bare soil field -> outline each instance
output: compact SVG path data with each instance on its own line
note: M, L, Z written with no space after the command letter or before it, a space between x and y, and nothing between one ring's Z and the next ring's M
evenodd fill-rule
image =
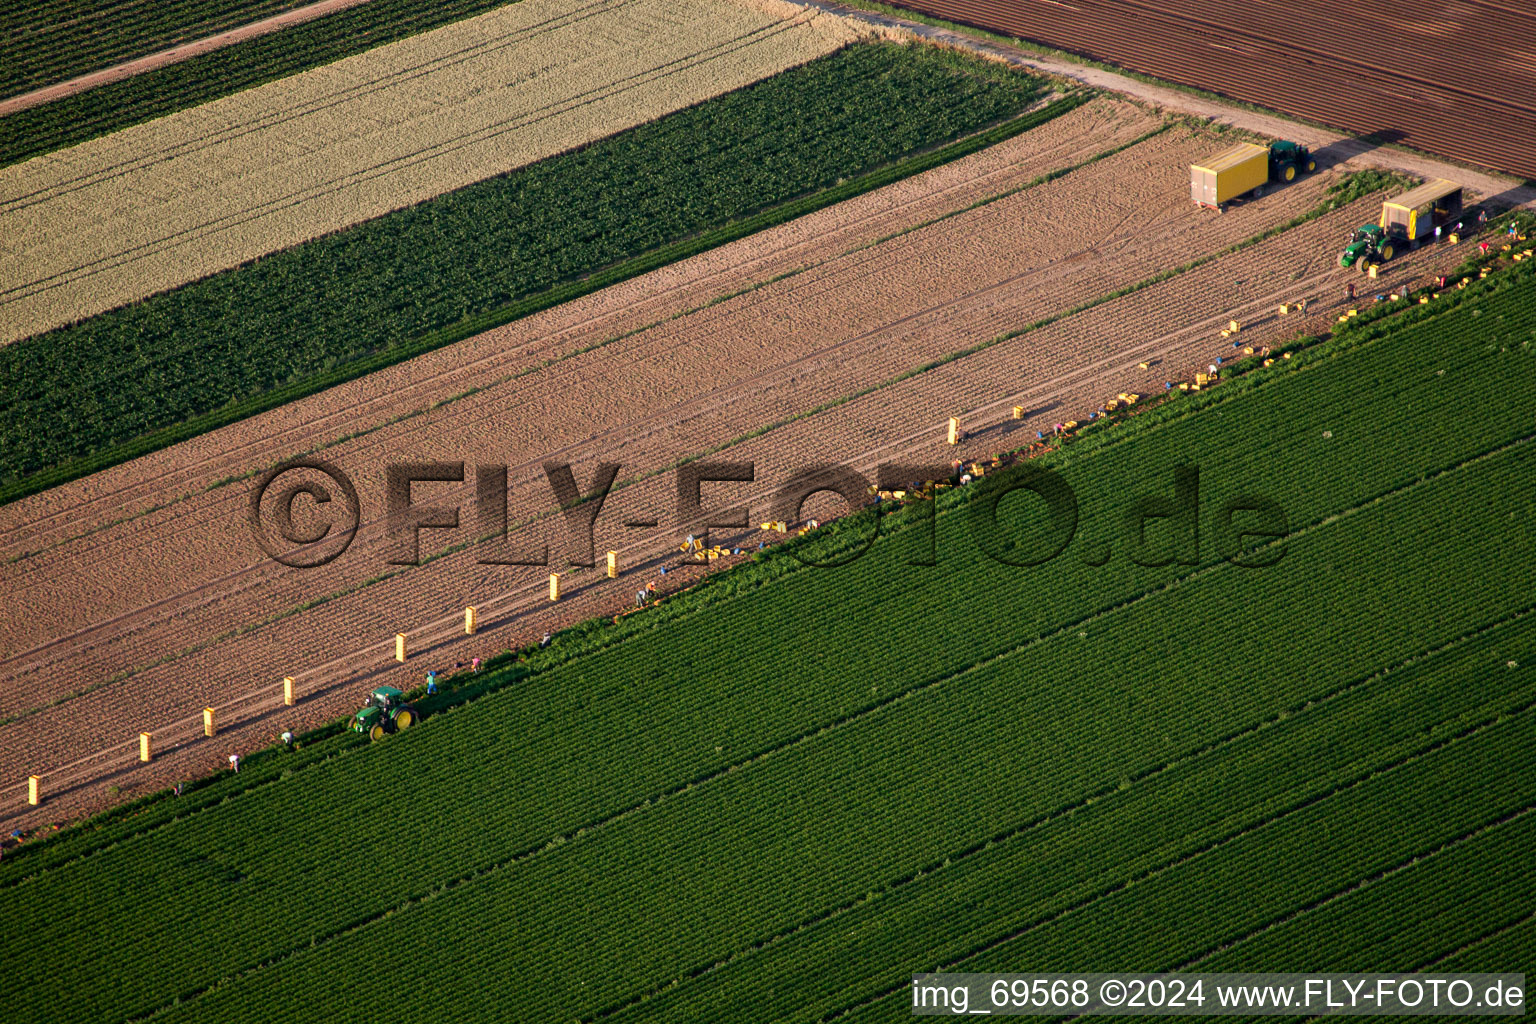
M1294 335L1303 325L1273 316L1274 304L1307 295L1336 302L1344 279L1332 261L1345 229L1370 215L1369 199L1150 287L899 380L903 374L1235 244L1316 205L1327 182L1319 176L1217 216L1188 205L1185 164L1213 142L1182 127L971 211L968 205L1141 136L1157 122L1129 105L1101 101L1042 130L945 168L328 393L5 509L5 551L47 550L4 565L6 604L20 613L5 624L0 700L5 745L0 774L18 777L294 675L307 698L298 707L253 714L229 732L117 777L116 785L141 788L216 766L227 752L336 716L375 681L415 686L424 671L527 642L559 624L617 611L648 578L669 590L701 570L656 571L673 546L674 460L705 455L757 463L754 483L709 486L706 504L750 503L753 523L769 516L774 492L798 466L835 461L867 472L881 459L949 460L943 418L965 416L976 452L997 450L1057 420L1084 415L1117 390L1159 390L1162 382L1231 350L1215 331L1231 315L1244 319L1256 344ZM550 544L556 569L566 541L539 466L547 458L569 462L584 486L604 460L624 467L597 523L596 550L619 549L625 576L609 582L596 570L572 570L559 605L544 599L547 569L480 565L474 546L413 568L389 567L384 554L382 463L432 459L509 463L510 513L521 543ZM244 519L249 483L170 500L224 476L345 434L376 427L322 452L357 481L365 520L350 551L322 569L286 570L258 557ZM473 482L418 485L417 499L459 505L472 524ZM30 817L100 806L107 782L100 776ZM1418 253L1391 268L1383 287L1461 255L1449 248ZM407 630L415 655L405 667L389 661L390 637ZM424 555L473 535L466 531L422 533ZM87 533L123 511L162 502L165 508ZM481 608L481 633L462 636L462 608ZM474 388L481 389L426 413L380 423ZM1013 403L1032 410L1023 422L1006 419ZM625 529L636 518L657 521L656 529Z
M1380 133L1425 151L1536 179L1536 62L1531 59L1530 40L1536 37L1536 11L1528 6L1481 1L1450 4L1421 0L1374 6L1342 0L1160 0L1077 0L1073 4L1023 3L1018 0L895 0L896 6L1089 56L1131 70L1363 134Z
M856 37L855 23L769 0L595 0L575 6L544 0L525 1L0 170L0 343L17 340L127 303L623 130L824 55Z

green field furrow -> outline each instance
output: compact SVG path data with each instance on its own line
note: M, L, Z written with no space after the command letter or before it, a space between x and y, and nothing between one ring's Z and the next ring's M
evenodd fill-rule
M542 306L538 296L561 297L588 275L682 245L668 260L690 253L688 239L751 222L799 198L851 194L860 184L844 180L887 167L864 188L928 165L902 159L1012 117L1039 98L1039 80L924 47L862 44L604 140L69 326L0 348L0 374L11 384L0 401L0 474L12 496L150 449L477 332ZM1005 135L1049 119L1080 101L1076 97L999 128ZM68 432L55 429L63 417L74 425Z
M1329 904L1426 862L1487 841L1502 843L1506 832L1527 836L1536 816L1536 762L1524 737L1531 725L1527 719L1512 719L1439 753L1372 780L1230 843L1216 856L1190 859L1071 914L994 938L983 952L942 967L959 971L1051 971L1120 970L1129 962L1146 971L1173 970L1201 957L1214 946L1241 942L1277 919L1306 914L1309 906ZM874 1000L849 1000L850 1012L828 1017L857 1022L904 1019L910 1015L907 975L891 979L893 988ZM1238 961L1252 969L1289 969L1270 961ZM1445 800L1447 785L1463 789L1466 801Z
M811 766L797 787L783 778L755 777L703 806L682 810L662 809L623 835L623 827L593 840L588 848L571 847L412 909L314 950L308 949L174 1011L187 1020L238 1021L285 990L325 990L351 1005L365 1000L368 982L338 968L400 948L420 948L434 936L476 930L479 948L465 954L461 983L444 982L415 1008L373 1009L346 1019L410 1019L411 1011L436 1016L451 1006L473 1018L499 1014L509 1019L542 1020L592 1016L632 978L670 978L664 962L708 943L711 933L751 933L756 919L783 915L785 903L809 903L812 891L837 885L858 894L910 818L930 819L956 807L892 784L899 796L880 801L878 777L887 763L935 762L934 750L914 743L901 752L841 749L833 760L847 773L829 777ZM1267 850L1291 861L1284 842L1337 815L1363 815L1377 830L1340 858L1340 871L1391 867L1405 838L1429 850L1484 822L1488 803L1536 800L1530 773L1536 753L1514 749L1532 721L1526 716L1436 751L1187 856L1164 863L1146 876L1042 921L996 916L993 931L1025 930L1004 948L1039 941L1012 969L1108 969L1114 947L1092 948L1108 922L1134 902L1149 921L1170 909L1161 898L1142 908L1148 890L1204 877L1231 893L1229 878ZM1295 878L1306 866L1291 864L1289 878L1247 887L1253 897L1241 912L1224 915L1222 927L1258 927L1273 908L1294 906L1355 876L1320 874L1308 889ZM1478 777L1465 805L1443 812L1413 787L1444 786L1446 770ZM1399 811L1414 820L1414 835L1395 834L1378 813L1383 791L1400 800L1405 791L1417 798ZM1184 919L1169 911L1170 934L1201 935L1215 909L1207 898ZM1135 926L1113 932L1123 959L1168 956L1153 940L1138 946ZM835 790L831 808L816 805L833 778L866 797L856 815ZM486 978L540 978L539 991L511 999L509 991ZM966 779L982 790L1021 778L1005 766ZM930 854L964 837L937 831ZM891 968L898 982L925 961ZM988 954L989 970L1007 970L1000 955ZM990 891L995 898L1007 892L1011 878ZM775 975L755 976L754 988ZM820 960L797 966L820 970ZM1062 930L1077 942L1060 942Z

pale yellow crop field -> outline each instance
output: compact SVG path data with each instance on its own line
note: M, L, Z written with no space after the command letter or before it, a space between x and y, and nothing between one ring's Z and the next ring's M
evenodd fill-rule
M0 342L11 342L110 309L639 124L831 52L854 37L846 21L773 0L523 0L475 18L0 170Z

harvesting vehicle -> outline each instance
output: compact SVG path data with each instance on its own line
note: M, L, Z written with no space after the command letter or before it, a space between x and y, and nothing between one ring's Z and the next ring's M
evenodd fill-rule
M366 705L355 714L352 723L353 731L367 735L373 740L378 740L387 734L408 728L418 719L415 709L405 701L403 693L394 687L382 686L373 691Z
M1436 230L1457 224L1463 213L1463 186L1444 179L1435 179L1395 199L1385 201L1379 223L1363 225L1354 232L1339 261L1342 267L1359 266L1363 271L1372 264L1388 261L1397 253L1416 248Z
M1390 260L1397 251L1398 245L1379 224L1372 223L1361 226L1354 231L1348 244L1339 257L1340 267L1358 266L1364 272L1372 263L1380 263Z
M1316 161L1306 146L1290 141L1278 141L1268 146L1242 143L1214 156L1202 164L1191 164L1191 197L1196 204L1220 210L1227 201L1247 193L1261 195L1268 182L1292 182L1298 174L1316 170Z

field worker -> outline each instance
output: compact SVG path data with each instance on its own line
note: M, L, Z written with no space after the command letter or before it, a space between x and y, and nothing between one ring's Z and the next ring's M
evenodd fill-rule
M546 632L541 639L540 644L541 649L549 647L552 641L552 637L550 633Z
M1482 254L1486 255L1490 250L1490 244L1485 241L1478 244Z
M635 594L635 608L644 608L647 602L647 592L642 589Z
M1443 227L1437 225L1434 229L1434 238L1437 243L1441 240Z
M1480 210L1478 219L1479 227L1486 225L1488 219L1486 210Z
M1508 227L1508 234L1512 237L1517 236L1517 222L1511 221Z
M649 581L646 586L645 591L648 596L654 596L657 590L657 585L655 581Z
M478 656L471 659L471 671L476 673L480 670L481 660Z
M284 744L288 746L292 746L294 739L294 734L289 730L285 730L281 735L281 739Z
M1356 288L1354 283L1348 283L1346 287L1346 300L1351 301L1355 299L1356 295Z
M239 769L240 757L237 753L231 753L228 758L232 771L237 773Z
M427 693L431 695L437 692L436 682L437 680L437 674L435 670L430 670L426 673Z

